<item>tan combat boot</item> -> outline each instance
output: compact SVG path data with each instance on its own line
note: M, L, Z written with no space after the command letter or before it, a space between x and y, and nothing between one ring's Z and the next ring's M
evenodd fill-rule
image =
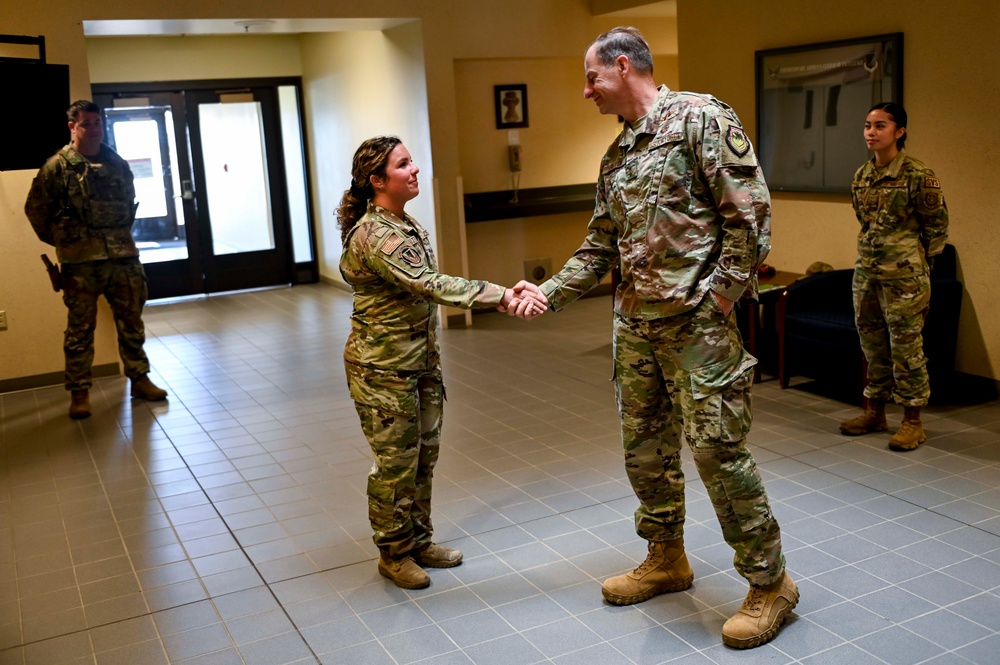
M920 417L921 407L914 407L906 406L904 413L904 417L899 429L890 439L888 446L893 451L908 451L916 449L920 444L926 441L927 437L924 431Z
M396 586L406 589L421 589L430 586L430 579L426 572L408 555L397 559L392 558L385 553L381 553L378 563L378 570L380 574L393 582Z
M724 624L722 631L723 642L729 646L741 649L756 647L774 638L785 619L798 602L799 592L795 583L786 570L780 580L767 586L758 586L752 585L739 611Z
M164 400L167 396L167 392L157 386L149 379L148 374L145 374L131 381L131 396L135 397L148 401L157 401Z
M460 550L439 545L432 543L415 553L413 558L421 567L438 568L449 568L457 566L462 563L463 555Z
M694 576L684 551L683 538L661 542L649 542L647 559L630 573L609 578L604 582L602 590L605 599L610 603L618 605L628 605L644 601L658 594L685 590L692 585Z
M840 423L840 430L844 435L856 436L874 432L886 431L888 428L885 415L885 403L881 401L866 399L863 413L855 418Z
M89 399L89 391L85 389L83 390L75 390L71 391L71 404L69 410L69 417L72 419L84 419L91 416L91 409Z

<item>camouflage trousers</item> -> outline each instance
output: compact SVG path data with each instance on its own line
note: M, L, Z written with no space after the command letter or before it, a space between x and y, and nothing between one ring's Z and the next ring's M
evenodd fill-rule
M136 378L148 373L150 368L148 359L143 349L145 336L142 313L147 297L147 284L143 267L137 257L76 263L63 263L61 267L64 305L68 308L68 321L64 339L65 369L65 385L67 390L89 389L92 384L92 367L94 356L94 334L96 326L98 299L102 294L110 306L116 325L119 352L126 376Z
M711 293L694 309L676 316L651 321L614 317L614 357L617 395L627 475L640 503L634 517L638 536L653 542L682 537L685 517L685 483L681 463L681 437L686 441L719 521L724 539L734 549L734 568L751 583L762 585L778 580L784 569L779 526L774 517L754 459L744 443L752 421L751 399L752 369L757 360L744 351L733 313L725 316Z
M367 368L347 362L346 369L349 387L365 435L371 447L374 458L367 485L370 523L374 532L373 540L377 547L391 556L398 556L430 544L432 540L431 502L433 469L438 460L445 392L440 370L424 372L399 372Z
M863 352L868 362L868 382L863 394L870 399L881 401L895 401L905 406L922 406L927 404L930 394L927 359L924 354L922 332L930 301L930 282L927 276L880 281L864 268L856 268L853 280L853 293L856 322Z

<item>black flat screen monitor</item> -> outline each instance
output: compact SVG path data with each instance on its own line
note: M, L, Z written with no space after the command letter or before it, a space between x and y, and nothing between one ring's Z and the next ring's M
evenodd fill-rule
M4 127L8 142L0 151L0 171L38 169L69 140L66 111L69 106L69 65L10 62L0 61L0 83L4 91L4 100L0 105L0 127Z

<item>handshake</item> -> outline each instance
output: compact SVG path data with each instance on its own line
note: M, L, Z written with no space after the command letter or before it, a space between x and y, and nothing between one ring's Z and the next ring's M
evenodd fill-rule
M512 288L506 288L500 304L497 311L505 312L510 316L514 316L526 320L530 320L544 313L548 308L548 301L545 295L539 290L538 286L522 279Z

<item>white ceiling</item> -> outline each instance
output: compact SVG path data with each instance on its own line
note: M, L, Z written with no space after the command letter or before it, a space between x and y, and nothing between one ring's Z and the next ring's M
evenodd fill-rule
M152 20L92 20L83 22L84 34L89 37L110 36L214 35L241 34L292 34L318 32L379 31L393 28L416 20L405 18L308 19L235 19Z
M613 16L650 17L677 16L676 0L663 0L658 2L652 2L628 9L621 10L607 13L603 16Z
M118 36L211 35L250 34L293 34L319 32L380 31L400 26L417 19L409 18L280 19L234 19L151 20L91 20L83 22L84 34L89 37ZM639 16L643 17L660 16L676 16L676 0L663 0L645 4L632 8L608 13L604 16Z

